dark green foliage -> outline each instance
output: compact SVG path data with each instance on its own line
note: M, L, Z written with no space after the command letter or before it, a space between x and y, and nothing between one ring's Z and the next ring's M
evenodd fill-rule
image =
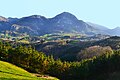
M8 50L12 48L8 43L4 43L0 42L0 60L7 60L8 56Z
M120 48L120 37L116 36L114 36L112 37L98 41L95 42L90 46L95 45L106 46L110 46L111 48L115 50L119 50Z
M120 51L114 51L114 52L110 54L109 52L103 52L106 53L99 56L94 56L88 59L81 60L80 62L62 62L60 59L54 60L53 56L46 56L44 53L40 52L37 51L30 46L28 47L23 46L19 46L15 48L10 47L10 45L6 44L4 44L0 43L0 60L2 60L10 62L27 70L31 72L33 72L43 74L48 74L60 78L58 79L67 80L106 80L110 75L111 74L115 72L120 72Z

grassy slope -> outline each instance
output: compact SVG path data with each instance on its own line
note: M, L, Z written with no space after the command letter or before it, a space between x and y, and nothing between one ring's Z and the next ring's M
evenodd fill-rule
M0 61L0 80L46 80L46 79L35 77L37 76L32 76L34 75L16 66L6 62Z

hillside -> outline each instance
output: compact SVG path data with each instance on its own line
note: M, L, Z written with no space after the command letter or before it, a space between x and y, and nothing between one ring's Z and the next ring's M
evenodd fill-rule
M8 62L0 61L0 80L47 80L47 79L44 78L39 78L33 75L34 75L22 69L23 69L16 66L6 62ZM49 80L49 79L48 80Z
M120 37L116 36L114 36L112 37L98 41L95 42L91 45L96 45L105 46L109 46L113 49L117 50L120 49Z
M41 74L47 74L58 78L61 80L119 80L120 64L120 50L113 50L109 47L95 46L88 45L87 43L76 43L70 42L71 46L58 45L59 47L56 48L60 48L58 49L54 48L52 49L57 50L53 52L56 52L60 49L61 50L62 50L61 47L65 50L66 48L68 52L64 51L62 52L66 52L66 55L61 56L61 59L56 59L52 56L46 56L43 52L39 52L34 49L32 49L32 47L19 46L15 48L13 48L8 44L0 44L0 60L2 60L10 62L16 65L18 65L27 70L30 72L34 72L35 74L28 73L28 72L10 64L9 63L0 61L0 79L3 80L26 80L41 80L42 78L47 79L52 79L50 78L41 77L40 73ZM115 40L120 40L120 38L115 36L116 37L107 38L110 40L108 41ZM47 49L51 49L48 47L52 47L51 44L53 44L53 43L48 43L50 44L44 44L43 46L49 45L47 48ZM91 46L85 49L84 49L81 47L78 46L83 46L84 48L88 46ZM77 54L77 49L81 50L80 53ZM75 55L76 53L77 60L75 62ZM85 55L81 55L83 51L84 53L85 51ZM38 78L32 75L35 75L41 78ZM66 60L65 60L68 56L70 58ZM54 42L55 46L56 45L58 44ZM72 44L75 45L77 46L72 46ZM96 52L97 50L97 54ZM90 57L89 55L90 53Z

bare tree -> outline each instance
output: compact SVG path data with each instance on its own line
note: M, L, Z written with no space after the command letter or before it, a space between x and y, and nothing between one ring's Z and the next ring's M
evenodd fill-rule
M82 51L78 53L77 58L79 60L91 58L95 56L98 57L96 56L100 56L107 53L110 54L114 53L113 52L113 51L110 46L103 47L99 46L92 46L90 47L89 47L83 50L80 50Z

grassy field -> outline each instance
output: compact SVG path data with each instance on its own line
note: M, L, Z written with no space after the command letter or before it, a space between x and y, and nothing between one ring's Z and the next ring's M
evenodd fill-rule
M0 80L58 80L56 79L48 79L37 77L34 75L16 66L6 62L0 61Z

